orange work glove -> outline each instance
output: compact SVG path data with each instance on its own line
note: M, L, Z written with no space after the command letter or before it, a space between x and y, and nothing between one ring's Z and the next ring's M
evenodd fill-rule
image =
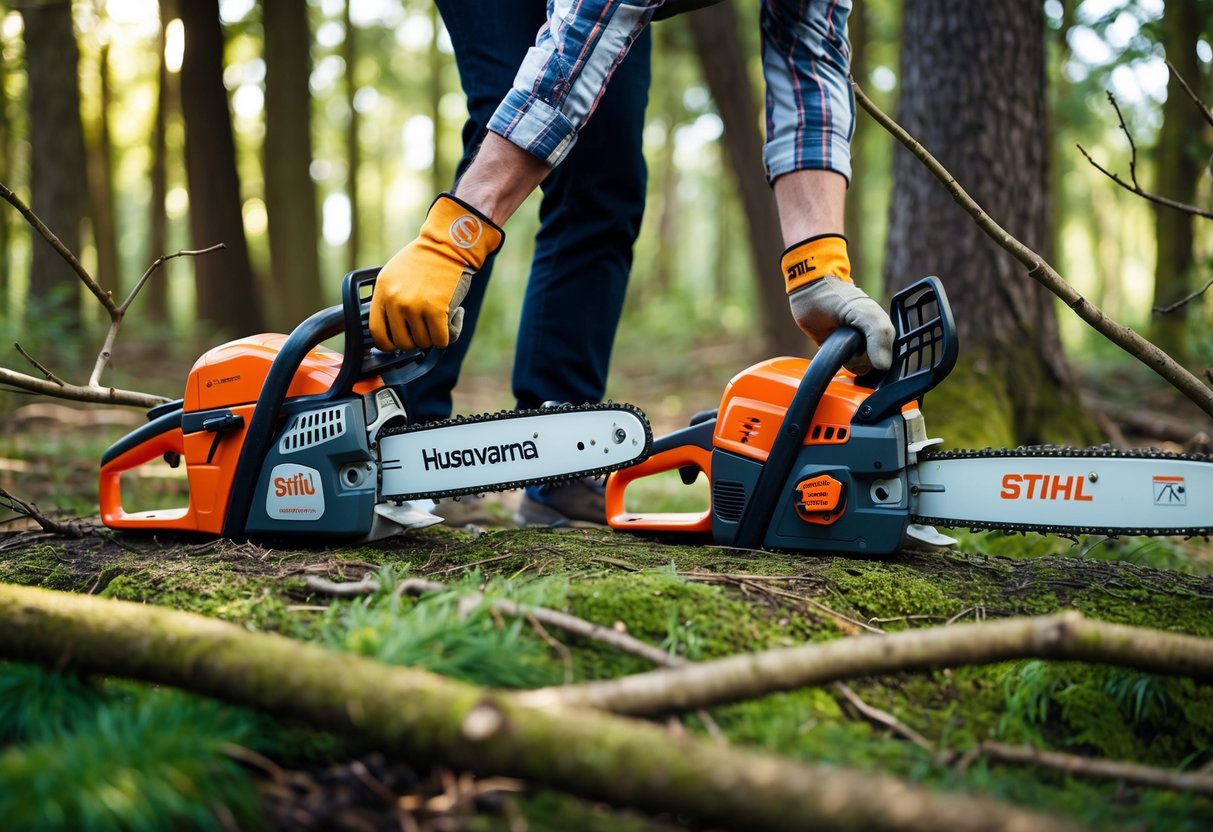
M383 350L409 350L433 347L445 348L459 337L463 319L462 302L467 293L472 277L504 242L504 232L476 209L445 192L438 196L431 206L417 239L403 248L382 267L374 288L369 311L369 328L376 346Z
M841 324L850 324L864 335L866 344L865 353L848 363L847 367L859 375L874 369L887 370L892 362L892 345L895 335L893 324L884 309L852 282L846 238L831 234L811 238L786 249L781 262L792 314L801 330L819 345Z

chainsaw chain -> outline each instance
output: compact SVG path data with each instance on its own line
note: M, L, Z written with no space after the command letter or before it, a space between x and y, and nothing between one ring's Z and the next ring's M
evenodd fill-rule
M1205 463L1213 462L1213 457L1208 454L1189 454L1165 451L1155 448L1118 449L1110 445L1079 448L1055 445L1038 445L1013 448L988 448L980 450L929 451L918 454L918 462L976 458L1004 458L1151 459L1189 461ZM1004 531L1016 533L1034 532L1069 537L1084 535L1101 535L1113 538L1121 536L1163 536L1208 537L1213 534L1213 527L1195 528L1186 527L1116 528L1078 526L1066 527L1044 524L1004 523L993 521L972 522L912 515L912 522L966 528L971 531Z
M431 421L384 429L379 435L378 440L401 434L414 433L473 423L483 423L566 412L625 411L637 416L644 425L645 445L639 456L631 460L566 474L529 478L496 485L490 488L486 487L417 492L400 495L382 495L382 499L395 502L424 498L437 499L506 491L537 485L563 484L587 477L598 477L642 462L650 455L653 439L650 424L643 411L631 404L608 402L581 405L561 404L557 406L526 410L505 410L475 415L458 415L447 419Z

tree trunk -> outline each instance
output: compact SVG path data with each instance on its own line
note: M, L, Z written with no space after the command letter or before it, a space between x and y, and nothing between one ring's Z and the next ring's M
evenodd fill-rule
M309 171L312 159L309 76L311 36L307 16L307 5L296 0L263 0L264 53L266 66L264 168L272 281L275 290L274 325L291 328L325 305L317 251L318 231L316 190Z
M179 4L185 32L185 46L181 76L181 99L186 128L185 155L190 194L190 224L192 243L197 249L223 242L227 249L193 260L196 278L198 319L242 336L264 330L260 299L249 256L242 220L242 206L230 112L223 80L224 39L219 19L218 0L185 0Z
M1040 4L1000 0L974 5L963 0L907 0L903 12L903 42L914 46L902 50L899 122L956 176L976 202L987 207L1005 229L1047 260L1052 238L1045 111L1044 16ZM1024 273L1022 266L987 237L953 201L948 192L909 152L896 152L884 281L890 293L925 274L938 274L947 285L962 345L961 383L953 382L951 392L960 399L941 416L981 423L988 443L1091 440L1093 433L1073 386L1071 372L1062 354L1053 296Z
M98 111L87 133L87 164L91 230L97 258L95 277L100 285L118 295L121 289L116 229L109 112L113 102L109 80L109 43L100 45L95 92L98 100Z
M346 128L346 145L347 167L346 192L349 201L350 221L350 233L347 243L347 270L352 271L360 267L360 252L361 244L358 179L361 165L361 158L359 137L360 121L355 105L355 99L358 88L357 77L357 64L359 59L358 32L351 19L351 7L353 0L347 0L343 7L343 18L345 33L342 50L346 68L345 77L346 92L349 117Z
M480 773L519 777L582 796L651 811L677 813L715 828L758 830L829 828L836 830L1036 830L1072 828L1065 822L980 797L936 792L888 776L752 753L643 723L586 710L525 707L517 694L494 692L415 669L390 667L364 658L198 616L144 605L0 584L0 657L168 684L305 722L420 764L440 763Z
M3 94L7 87L8 67L3 41L0 37L0 182L8 182L11 188L16 183L11 181L12 169L12 137L10 103L7 94ZM7 318L10 310L9 288L10 284L10 243L11 213L6 210L0 212L0 318Z
M175 4L167 0L160 0L160 27L157 40L158 68L156 108L153 123L151 168L150 173L149 238L146 261L149 265L158 257L168 253L168 232L165 205L167 193L167 125L172 102L171 87L173 80L168 70L165 52L165 27L175 16ZM144 290L140 317L159 325L167 325L169 321L167 265L160 274L154 276Z
M762 139L759 128L759 108L746 75L738 76L738 68L749 64L739 37L740 26L733 4L723 3L687 15L702 70L724 125L724 143L748 223L748 240L756 285L761 325L769 349L776 353L803 355L811 344L792 321L778 261L784 248L774 196L766 181L762 160Z
M1157 146L1157 183L1153 191L1186 204L1195 204L1203 161L1197 153L1203 122L1201 113L1175 78L1170 77ZM1194 262L1192 216L1163 206L1153 205L1157 246L1154 293L1154 306L1163 307L1173 304L1191 291ZM1203 77L1196 47L1202 28L1202 17L1197 0L1171 0L1166 7L1160 31L1166 57L1185 80L1198 91ZM1189 305L1170 313L1153 313L1149 339L1182 363L1189 358Z
M81 224L86 212L85 155L78 82L79 54L72 21L71 2L64 1L22 5L28 84L29 138L31 161L31 208L77 257L81 249ZM52 334L60 331L77 332L80 326L79 280L57 252L35 235L33 239L27 318Z
M443 24L436 4L430 3L428 14L433 33L428 50L428 94L429 114L432 125L433 155L431 170L431 191L435 194L451 189L454 173L446 158L444 150L444 132L442 127L441 100L444 92L443 75L446 57L438 47L438 33Z

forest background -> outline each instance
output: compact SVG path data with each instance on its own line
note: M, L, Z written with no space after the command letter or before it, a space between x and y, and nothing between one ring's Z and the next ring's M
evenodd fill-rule
M226 337L288 328L336 299L342 273L382 262L414 235L434 194L450 187L466 111L449 42L433 4L417 0L291 2L96 0L0 5L0 180L31 205L106 289L123 298L157 255L223 242L225 251L164 263L128 318L108 383L176 398L192 357ZM1208 304L1201 297L1165 317L1150 310L1189 295L1213 275L1213 223L1148 202L1113 182L1082 154L1181 203L1209 204L1211 128L1167 71L1165 55L1200 96L1213 67L1213 5L1205 0L1048 0L1040 10L1027 3L994 33L974 22L969 54L963 38L948 46L968 83L931 89L907 117L927 125L959 125L949 135L919 136L1001 222L1052 261L1067 280L1113 318L1146 333L1195 373L1213 363ZM761 96L756 15L736 3L655 25L653 80L644 139L649 166L649 197L609 394L641 405L661 427L714 403L725 380L753 360L806 347L782 310L767 192L756 167ZM862 111L858 116L847 229L858 282L878 297L926 273L938 273L949 288L974 360L995 326L998 283L1028 283L1011 259L981 237L959 207L914 200L908 173L895 174L895 163L918 164ZM14 343L63 377L90 363L108 320L68 267L12 209L0 213L0 343ZM964 4L936 7L901 2L860 2L851 19L855 78L879 106L897 114L904 76L920 73L933 54L924 15L966 26ZM537 218L534 199L512 219L457 410L509 407L508 367ZM1137 369L1076 317L1059 314L1060 336L1080 378ZM975 410L1020 412L1033 387L1077 384L1064 369L1051 377L1025 375L993 397L974 397ZM1090 430L1066 431L1017 415L985 440L998 443L1095 436ZM1043 57L1040 79L998 67L998 41ZM1082 423L1073 398L1035 404L1066 411L1066 422ZM1044 136L1044 153L1020 163L1016 148ZM710 71L736 54L750 75ZM4 366L28 369L22 355L6 346ZM1047 331L1012 340L1041 339L1043 353L1056 352ZM1027 127L1027 134L1002 130L997 119Z
M1020 809L1103 828L1208 828L1213 790L1213 560L1207 540L967 534L953 551L910 549L881 560L677 544L620 533L435 527L374 544L254 543L111 534L89 521L56 522L96 513L97 464L106 445L145 419L141 407L65 407L9 389L0 394L0 522L0 815L16 827L169 828L350 828L671 829L688 816L714 826L777 828L821 816L817 825L850 828L1049 828ZM987 212L1113 318L1146 334L1196 377L1205 405L1184 397L1046 293L881 126L858 112L847 232L860 284L879 297L932 272L946 284L963 342L960 366L926 401L928 429L954 447L1046 442L1141 444L1208 452L1213 265L1213 115L1212 0L875 0L858 4L849 22L857 84L925 144ZM101 384L176 399L194 358L224 338L288 328L335 300L343 273L381 262L415 235L433 195L451 185L465 110L451 48L433 5L422 0L27 0L0 5L0 181L40 217L115 301L127 297L158 256L225 245L223 250L164 261L134 301ZM728 378L755 360L808 348L790 321L776 268L781 245L758 159L762 126L757 21L749 0L735 0L654 25L654 76L645 131L650 196L608 393L643 407L659 435L716 403ZM849 658L888 637L913 657L918 638L973 644L1016 629L1032 643L997 662L904 673L863 668L770 696L768 686L659 725L537 722L553 741L514 744L477 703L496 701L516 727L537 716L494 690L575 684L778 648L830 649ZM0 368L83 383L112 322L70 267L12 205L0 204ZM534 199L513 218L455 408L471 413L510 406L509 363L536 222ZM730 778L780 772L797 804L696 776L683 785L648 775L709 761ZM162 506L179 504L184 478L167 467L123 490ZM585 753L640 731L654 740L631 758ZM419 671L377 665L417 665L479 687L455 689ZM1100 626L1138 627L1138 651ZM563 796L658 812L657 821ZM1114 650L1071 649L1083 631ZM177 646L144 661L158 634Z

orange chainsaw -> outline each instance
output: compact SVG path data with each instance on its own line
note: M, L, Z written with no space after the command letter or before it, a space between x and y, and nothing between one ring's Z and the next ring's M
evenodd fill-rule
M366 322L378 268L346 275L342 304L317 312L288 335L267 334L228 343L203 354L189 374L183 398L149 410L147 422L104 452L100 473L101 520L111 528L200 532L231 538L303 536L314 539L372 539L442 521L430 512L432 498L496 491L609 473L646 457L653 437L641 411L627 404L569 405L417 423L407 417L407 384L435 366L441 351L384 353L372 347ZM189 488L189 504L170 510L126 511L122 497L122 475L162 457L175 467L184 460ZM322 347L321 342L344 333L343 354Z
M958 346L952 315L939 280L927 277L893 296L890 313L896 329L893 366L886 373L857 377L841 368L865 347L861 333L846 325L831 335L812 359L776 358L751 367L729 381L718 409L696 415L688 427L655 440L648 459L611 474L606 487L607 520L617 530L708 535L722 545L881 555L895 552L909 539L939 546L955 542L933 526L1070 534L1203 536L1213 533L1213 463L1208 456L1174 454L1151 449L1033 447L999 450L941 452L931 449L943 440L928 438L919 404L948 374L957 360ZM710 506L702 513L636 514L625 510L625 489L637 480L677 470L688 486L705 473L710 486Z

